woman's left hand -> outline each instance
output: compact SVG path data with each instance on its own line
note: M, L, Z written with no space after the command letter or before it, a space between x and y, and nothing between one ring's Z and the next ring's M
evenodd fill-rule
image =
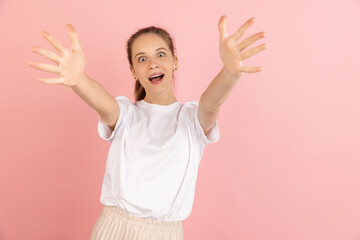
M241 43L237 44L237 42L244 34L253 23L256 18L251 18L240 27L232 36L228 37L226 29L226 24L227 18L224 14L220 19L218 25L219 30L220 34L220 56L222 61L224 65L224 69L230 74L239 78L243 72L252 73L258 72L262 70L261 66L252 67L248 66L244 66L243 60L252 56L257 53L266 49L268 45L263 44L243 52L241 51L247 47L257 40L258 40L266 36L265 32L261 32L253 35L245 39Z

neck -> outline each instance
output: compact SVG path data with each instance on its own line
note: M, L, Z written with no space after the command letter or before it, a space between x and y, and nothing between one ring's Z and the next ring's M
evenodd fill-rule
M147 94L144 99L144 101L145 101L152 104L165 105L169 105L173 103L177 102L177 99L173 96L166 98L158 96L150 96Z

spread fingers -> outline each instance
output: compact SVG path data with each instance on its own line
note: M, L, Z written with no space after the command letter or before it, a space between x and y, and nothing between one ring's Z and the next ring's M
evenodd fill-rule
M263 44L262 44L258 46L248 50L244 51L241 55L241 59L243 60L248 58L266 49L267 48L267 44L265 43Z
M71 41L71 46L73 50L82 51L82 49L76 32L74 28L71 24L67 24L66 27L67 31Z
M35 53L39 54L43 56L56 63L59 63L60 61L60 57L52 51L50 51L50 50L39 47L34 46L31 50Z
M30 61L29 64L31 67L41 70L49 72L58 73L60 73L60 70L58 66L56 66L49 64L38 63Z
M255 34L249 37L244 40L239 44L238 45L239 50L242 51L242 50L250 45L256 41L260 39L265 37L266 35L266 33L265 32L262 32Z
M54 37L50 34L46 32L42 31L44 32L41 33L44 38L48 41L49 41L52 46L60 53L63 54L64 50L65 52L65 47Z

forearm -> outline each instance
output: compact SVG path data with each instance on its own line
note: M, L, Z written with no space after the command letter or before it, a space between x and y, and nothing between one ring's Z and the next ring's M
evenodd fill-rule
M94 80L89 77L84 73L81 79L77 85L71 87L86 103L98 112L101 117L105 118L115 111L117 104L115 98L109 94L103 86Z
M210 111L214 111L218 110L223 103L231 92L236 84L239 77L232 74L226 71L227 70L223 67L221 70L208 86L208 87L201 96L200 101L202 105L204 108L209 110Z

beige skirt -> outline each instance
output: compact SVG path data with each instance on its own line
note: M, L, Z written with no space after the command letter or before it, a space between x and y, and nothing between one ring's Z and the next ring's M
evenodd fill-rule
M102 211L92 231L90 240L183 240L183 230L182 221L164 221L145 218L129 214L116 207L110 206L104 206Z

